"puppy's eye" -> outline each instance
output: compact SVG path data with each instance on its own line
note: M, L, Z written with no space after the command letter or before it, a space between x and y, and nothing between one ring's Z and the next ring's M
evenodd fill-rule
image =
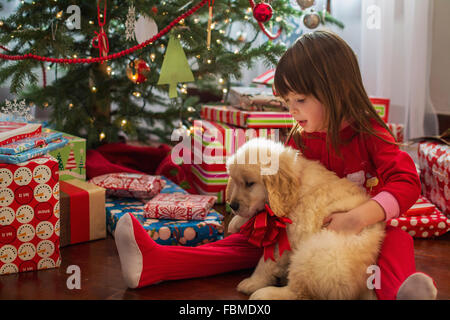
M254 185L254 182L247 182L245 183L247 188L248 188Z

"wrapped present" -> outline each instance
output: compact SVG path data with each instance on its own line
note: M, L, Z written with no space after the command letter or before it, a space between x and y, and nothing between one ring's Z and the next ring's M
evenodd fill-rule
M0 164L0 275L5 274L52 268L59 267L61 262L59 248L60 236L59 201L59 186L58 163L53 157L43 156L18 164Z
M284 141L284 134L289 131L281 131L276 128L245 129L218 122L203 120L194 120L193 147L193 157L192 159L193 163L202 165L212 165L209 169L212 171L221 171L226 162L226 158L232 155L248 140L258 137L265 137L277 141Z
M21 153L15 154L0 154L0 162L3 163L17 164L46 154L52 151L60 148L64 146L68 143L68 140L64 138L60 138L45 145L27 150Z
M144 217L148 218L182 220L204 220L217 199L217 197L212 196L196 195L177 193L160 193L146 203L144 208L145 212Z
M145 203L131 198L108 198L106 201L107 227L108 231L113 235L117 223L124 214L130 213L138 219L148 233L156 243L164 245L178 245L195 246L223 239L223 234L224 230L223 223L223 216L213 209L211 209L205 219L200 221L196 220L188 220L150 219L144 217L144 209ZM161 193L177 193L188 194L184 190L166 178L162 177L166 184Z
M274 83L275 69L271 69L258 76L252 80L253 83L262 84L270 86Z
M418 155L420 171L420 176L422 184L422 194L432 202L445 214L450 216L450 146L445 144L434 141L427 141L419 144L418 151Z
M207 105L203 105L201 111L201 118L206 120L225 123L231 125L244 128L291 128L295 125L295 121L289 112L285 111L251 111L241 110L233 106Z
M62 133L52 132L44 132L33 136L29 138L27 138L17 141L4 145L0 146L0 154L7 155L13 155L22 153L28 150L48 145L49 143L62 138Z
M421 196L415 205L423 205L420 211L417 206L411 208L415 211L413 216L411 211L397 218L387 221L387 225L398 227L407 232L412 236L416 238L425 238L436 237L450 231L450 219L443 214L436 206L432 212L423 206L425 204L432 204L426 197Z
M90 183L76 179L69 180L60 182L60 247L83 242L105 238L106 234L105 192L105 189Z
M67 180L74 179L86 180L86 139L75 136L65 133L63 133L63 138L67 139L68 143L64 147L51 151L50 150L50 155L56 158L59 164L60 176L60 180L63 181ZM46 128L42 131L46 133L52 132L53 133L58 131Z
M106 189L106 195L108 196L136 198L141 199L151 199L161 191L165 184L165 181L159 176L155 176L142 174L128 173L123 172L121 173L112 173L99 176L92 178L89 182Z
M392 132L396 141L400 143L404 142L404 125L402 124L391 123L387 123L387 124L389 128Z
M374 97L370 97L370 100L372 103L379 116L382 118L385 123L388 123L389 115L389 111L390 99Z
M31 137L42 132L42 128L41 124L21 122L0 121L0 145L4 145L7 144L12 143L19 140Z
M190 166L193 179L193 183L199 194L211 196L215 196L217 198L216 203L221 204L225 202L225 193L228 180L229 177L226 171L225 163L221 171L213 172L205 170L199 165L194 164Z
M287 111L288 109L283 99L274 95L271 88L263 87L231 87L228 96L228 101L227 101L230 105L239 107L244 110L255 111L270 111L272 110Z

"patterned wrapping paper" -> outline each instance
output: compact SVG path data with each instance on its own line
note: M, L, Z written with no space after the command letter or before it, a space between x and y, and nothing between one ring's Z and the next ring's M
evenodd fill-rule
M31 137L27 138L8 144L0 146L0 154L7 154L12 155L22 153L28 150L47 145L49 143L56 140L62 138L63 133L48 133L44 132Z
M422 208L422 213L417 208L426 204L430 205L432 203L425 197L421 196L416 203L411 209L409 213L407 212L398 218L387 221L387 225L389 225L400 228L416 238L427 238L436 237L444 234L450 230L450 218L446 217L438 208L434 207L434 210L430 212L429 207Z
M420 143L418 149L418 155L420 171L420 176L422 184L422 194L432 201L444 214L450 216L450 146L440 143L432 141Z
M56 160L49 156L42 156L17 165L13 164L0 164L0 275L59 267L61 262L59 248L60 238L59 185L58 164Z
M63 134L63 138L69 140L67 144L61 148L51 151L50 150L50 155L56 158L59 164L60 172L60 180L63 181L73 179L78 179L84 181L86 180L86 139L65 133L61 133ZM42 131L46 133L52 132L53 133L59 132L51 129L46 128Z
M395 138L397 142L402 143L404 142L404 126L403 124L389 123L387 125L394 135L394 139Z
M144 208L145 212L144 217L149 218L160 219L183 220L204 220L217 199L217 197L211 196L197 195L174 193L160 193L145 204Z
M160 176L154 176L142 174L126 173L112 173L95 177L90 180L90 182L98 186L106 189L106 195L109 196L144 199L150 199L159 193L166 183L162 180Z
M223 239L224 228L223 225L223 216L213 209L211 209L205 219L200 221L193 220L189 220L148 219L144 217L144 202L129 198L107 198L106 203L107 229L113 235L118 220L125 214L130 213L140 221L144 228L156 243L163 245L178 245L195 246ZM167 183L161 193L176 193L187 194L187 192L163 176L162 179Z
M0 145L4 145L7 144L12 143L19 140L31 137L42 132L42 128L41 124L32 123L16 122L0 121Z
M258 110L259 111L267 110L267 109L275 111L287 111L287 106L283 99L279 97L274 95L271 88L263 86L265 87L231 87L229 93L227 102L231 105L240 107L245 110L254 111Z
M67 144L68 140L64 138L59 139L49 143L40 147L35 148L27 150L21 153L15 154L7 154L9 155L0 154L0 162L3 163L18 164L26 161L46 154L53 150L59 149Z

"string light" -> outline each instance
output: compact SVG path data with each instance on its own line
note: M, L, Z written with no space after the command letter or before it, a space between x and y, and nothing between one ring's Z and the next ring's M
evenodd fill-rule
M121 125L122 127L126 125L127 124L127 120L125 119L124 118L121 122Z
M224 79L222 78L221 78L217 81L221 84L225 83L224 82Z
M101 142L103 139L105 139L106 135L104 132L101 132L99 136Z
M223 93L227 93L229 91L225 88L221 91L223 91Z
M72 109L74 105L71 103L69 105L70 110L71 109Z
M95 93L96 91L97 93L97 88L94 86L92 86L91 89L91 91Z
M212 62L211 58L210 60L209 58L207 61L208 64L211 64Z
M190 105L187 109L188 112L195 112L195 108L191 106Z
M151 55L150 53L150 57L153 63L154 59L155 61L156 56L153 52Z
M62 17L63 11L60 11L56 14L56 18L60 19Z
M141 95L141 93L136 91L137 92L133 92L133 95L136 97L140 97Z

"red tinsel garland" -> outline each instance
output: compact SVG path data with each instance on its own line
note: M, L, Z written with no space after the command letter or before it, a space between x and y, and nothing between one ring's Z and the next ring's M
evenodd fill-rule
M183 19L184 19L196 12L199 9L209 1L207 0L203 0L192 8L175 19L167 26L156 34L155 36L140 44L133 47L114 54L111 54L103 57L93 58L77 58L73 59L53 58L36 55L30 53L23 55L19 55L11 56L13 55L0 54L0 59L9 60L21 60L30 59L49 62L56 63L66 63L70 64L85 63L96 63L119 58L134 52L141 49L157 40L161 37L167 33Z

